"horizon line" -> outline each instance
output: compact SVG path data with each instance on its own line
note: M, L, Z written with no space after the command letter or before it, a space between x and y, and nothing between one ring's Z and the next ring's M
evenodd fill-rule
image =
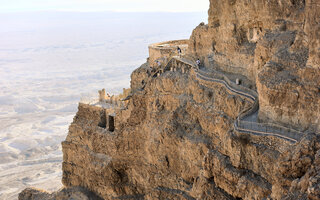
M202 13L207 14L208 11L205 12L200 10L196 11L187 10L185 11L180 10L174 11L155 10L150 11L140 10L142 11L123 10L81 10L63 9L59 9L55 10L35 10L17 11L4 11L6 12L0 11L0 14L8 14L35 13L54 12L58 13L59 12L64 13L62 12L75 13L108 13L106 12L113 13Z

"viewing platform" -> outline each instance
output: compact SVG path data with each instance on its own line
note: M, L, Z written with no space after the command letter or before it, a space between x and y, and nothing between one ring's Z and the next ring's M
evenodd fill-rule
M178 46L181 50L181 54L186 54L188 51L188 46L189 40L185 39L181 40L175 40L157 43L149 45L149 58L148 60L150 65L155 65L155 62L158 61L163 62L161 63L166 63L170 57L175 56L173 55L178 55L177 48L178 50Z

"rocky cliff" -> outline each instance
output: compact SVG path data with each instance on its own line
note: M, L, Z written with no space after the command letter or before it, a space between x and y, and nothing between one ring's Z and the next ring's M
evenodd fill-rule
M162 51L167 53L161 66L156 67L150 60L131 74L131 93L124 99L125 103L111 108L102 104L79 104L78 111L70 127L66 140L62 142L63 152L63 183L67 189L51 194L28 188L20 194L19 199L69 199L76 193L72 198L87 199L209 199L215 200L232 199L320 199L320 138L318 134L320 126L320 87L320 56L319 17L320 1L272 0L230 0L226 1L210 0L209 25L201 24L194 30L189 42L189 50L185 55L177 56L166 51L164 43L161 43L161 50L157 51L157 45L151 46L159 59ZM193 60L199 58L202 63L197 66Z
M254 1L246 0L229 0L225 1L215 0L210 0L209 19L209 25L200 25L194 30L190 40L190 51L203 59L208 67L217 68L236 73L243 74L256 83L258 89L260 104L260 110L259 117L263 120L273 119L280 123L292 125L303 130L309 129L313 131L319 130L319 105L320 65L319 61L320 55L320 24L319 0L258 0Z

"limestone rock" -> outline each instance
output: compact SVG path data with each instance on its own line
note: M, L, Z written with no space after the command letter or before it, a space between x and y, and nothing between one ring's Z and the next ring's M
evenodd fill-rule
M209 25L199 25L192 33L189 44L189 51L204 60L207 66L245 75L257 84L260 103L259 118L266 122L273 120L281 124L292 125L298 128L315 132L319 131L320 113L319 103L320 67L320 47L319 0L288 0L270 1L264 0L250 1L244 0L240 1L230 0L226 1L210 0L209 19Z
M101 200L103 199L99 197L94 194L94 193L90 192L83 188L79 187L73 187L69 188L65 188L53 193L49 193L35 188L27 188L20 193L19 196L19 200L70 200Z

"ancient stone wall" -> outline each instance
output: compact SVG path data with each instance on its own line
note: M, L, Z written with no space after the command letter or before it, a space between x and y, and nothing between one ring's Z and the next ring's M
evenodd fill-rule
M179 47L182 51L183 54L186 54L188 49L188 40L172 40L174 41L169 41L165 42L157 43L149 45L149 57L148 62L152 65L156 66L156 65L155 61L158 60L162 63L165 63L169 57L179 54L177 52L177 47Z

